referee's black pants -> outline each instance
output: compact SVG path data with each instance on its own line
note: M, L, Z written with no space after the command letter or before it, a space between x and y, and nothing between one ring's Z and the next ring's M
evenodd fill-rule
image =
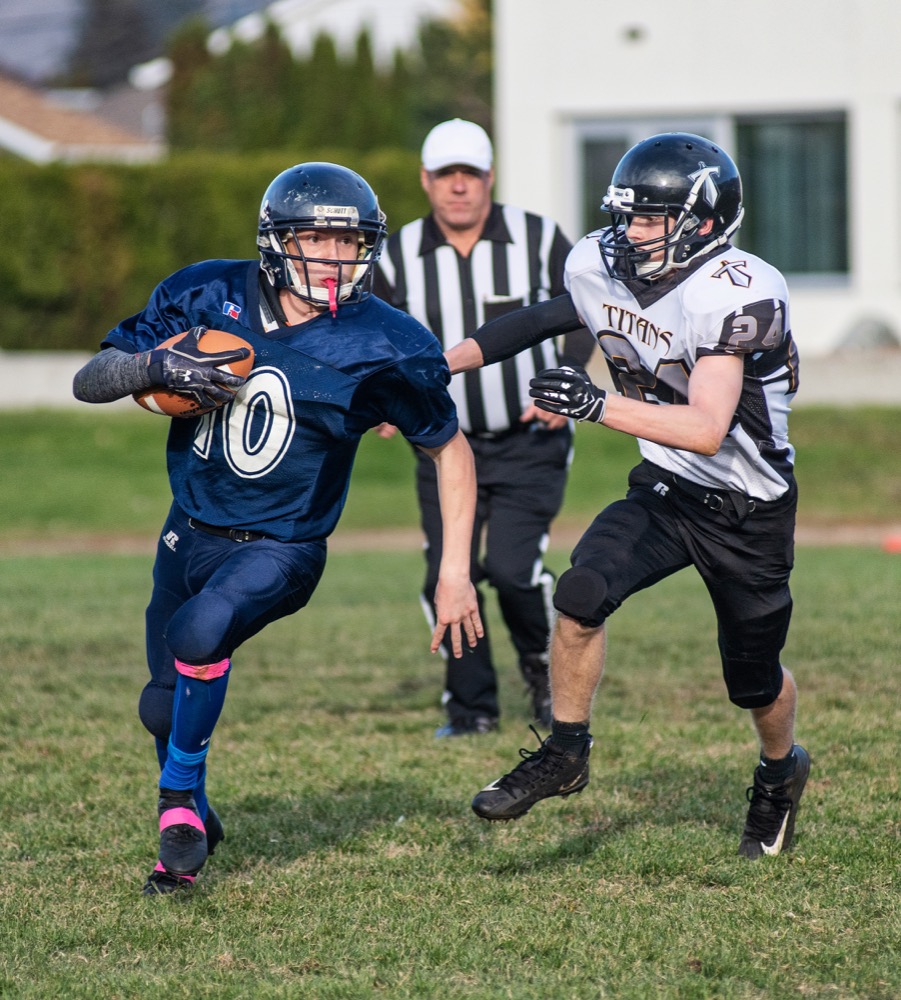
M480 582L485 581L497 591L500 610L521 665L531 657L546 656L553 613L552 598L555 576L543 563L550 525L562 506L572 447L572 430L568 427L550 432L535 422L496 439L467 435L474 454L478 488L471 563L472 580L477 587L483 624L486 620ZM500 715L496 675L487 631L474 649L465 646L462 659L453 658L447 638L444 644L446 670L444 702L450 720L465 722L481 715L494 719ZM442 529L435 467L431 459L418 453L417 484L427 566L422 595L423 606L430 623L434 623L434 600L442 549Z

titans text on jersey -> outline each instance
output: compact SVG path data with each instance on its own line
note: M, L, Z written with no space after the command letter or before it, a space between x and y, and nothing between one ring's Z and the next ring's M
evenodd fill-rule
M643 458L701 485L723 487L768 501L783 496L791 481L794 453L787 436L787 416L798 385L798 357L790 329L787 288L781 274L762 259L728 245L654 282L614 280L599 262L598 232L587 235L574 246L567 261L565 282L580 316L595 335L618 391L624 396L661 405L686 403L689 377L698 357L720 354L741 354L744 360L744 386L730 431L716 456L704 456L638 439Z

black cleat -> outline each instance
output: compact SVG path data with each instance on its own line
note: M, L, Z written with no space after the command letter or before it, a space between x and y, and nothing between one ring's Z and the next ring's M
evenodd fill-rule
M767 784L760 778L760 767L755 769L753 785L747 789L747 797L750 803L745 826L738 850L739 855L754 859L764 856L775 856L791 847L799 803L810 771L810 759L805 749L796 743L793 748L796 765L795 770L788 780L778 785Z
M592 744L591 738L586 740L583 748L578 752L566 749L554 743L550 737L542 741L536 730L531 727L541 744L537 750L519 749L523 762L510 772L484 788L473 798L472 809L482 818L495 821L516 819L529 811L535 803L545 798L557 796L564 797L582 791L589 782L589 755Z
M534 720L541 726L550 729L552 722L552 706L548 658L546 654L535 654L524 657L520 663L520 670L526 685L526 689L531 701L532 711Z
M160 797L158 803L160 834L159 862L169 875L194 876L201 869L207 858L209 851L208 839L205 827L199 816L191 791L160 788ZM221 822L218 829L221 834Z
M146 881L142 890L143 895L148 896L165 895L191 888L195 882L195 876L184 876L167 873L159 863Z
M223 827L220 819L218 815L211 805L208 805L207 817L204 823L206 830L208 856L213 856L215 847L226 839Z

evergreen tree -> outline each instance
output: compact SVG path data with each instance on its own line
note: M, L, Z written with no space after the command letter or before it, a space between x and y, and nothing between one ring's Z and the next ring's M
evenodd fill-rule
M341 55L331 34L317 35L308 58L294 58L275 25L270 23L259 40L247 43L235 42L224 56L212 57L206 47L206 26L199 20L182 25L169 46L174 68L168 99L170 145L174 148L213 148L246 151L289 149L293 163L306 159L305 150L339 149L363 152L388 147L417 150L425 133L438 121L459 115L491 128L491 0L462 0L462 12L456 20L426 22L420 32L419 46L408 52L398 51L390 68L376 66L369 30L361 30L352 56Z
M462 11L456 19L426 21L421 28L419 36L419 55L413 75L412 88L412 120L420 140L433 125L448 118L459 117L476 122L492 133L492 0L461 0Z
M370 32L365 28L358 34L353 58L345 62L346 69L342 74L341 96L344 109L342 128L342 145L358 149L368 149L379 146L384 140L381 131L380 83L374 62Z
M286 132L297 109L295 61L275 24L268 22L261 40L251 43L235 43L224 59L229 91L227 101L231 110L232 128L231 146L243 151L260 151L284 148Z
M175 27L189 17L198 15L203 10L204 0L156 0L152 5L137 0L84 0L75 42L68 58L68 68L59 81L63 85L105 88L125 82L131 67L163 54L168 37Z
M172 149L214 148L219 145L228 128L225 109L215 106L220 103L214 83L219 75L214 57L209 53L206 43L210 28L203 18L195 18L184 22L173 36L169 49L173 70L166 92L167 130L169 143Z
M151 30L139 0L87 0L80 23L76 42L69 58L69 68L65 79L69 85L104 88L125 81L129 70L133 65L146 61L158 54L157 40Z

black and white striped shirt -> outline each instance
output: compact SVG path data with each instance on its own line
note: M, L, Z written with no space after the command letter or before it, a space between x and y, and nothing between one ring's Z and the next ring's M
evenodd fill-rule
M445 239L432 214L407 224L388 238L376 275L374 289L377 295L418 319L435 334L445 351L473 333L485 322L507 312L565 293L563 281L564 264L571 245L553 220L494 202L480 238L468 257L461 256ZM547 340L499 364L454 376L450 388L463 432L475 434L499 433L518 426L521 412L531 403L528 380L540 370L560 365L560 356L553 340ZM567 336L564 352L569 360L584 365L595 343L584 329Z

